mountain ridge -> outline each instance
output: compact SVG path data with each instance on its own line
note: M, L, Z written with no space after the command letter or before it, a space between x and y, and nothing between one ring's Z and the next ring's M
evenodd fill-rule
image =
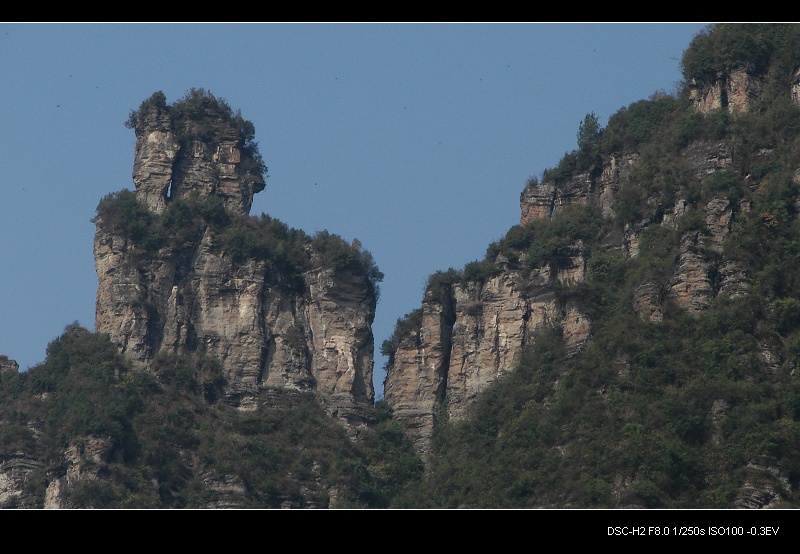
M314 237L248 213L263 167L247 122L201 90L172 105L157 93L128 119L138 136L134 176L137 192L112 194L98 205L96 244L98 267L98 334L71 325L48 349L48 361L23 376L6 360L1 373L4 458L0 499L5 507L271 507L526 508L795 507L799 470L797 456L800 387L794 378L800 317L793 269L800 183L797 167L799 37L796 26L718 25L699 35L683 55L686 86L677 97L659 93L615 113L603 129L589 113L578 130L578 147L520 193L520 223L487 249L486 259L430 276L421 307L407 314L381 350L389 356L384 401L372 405L370 328L381 275L359 243L348 244L327 233Z

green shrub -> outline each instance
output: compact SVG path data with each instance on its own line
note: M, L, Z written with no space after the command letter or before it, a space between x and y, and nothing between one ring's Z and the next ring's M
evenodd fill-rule
M267 277L271 282L283 285L293 290L300 290L304 285L303 272L310 268L311 258L309 252L312 241L303 231L290 228L284 223L263 213L260 218L255 217L239 216L232 219L215 241L215 246L230 257L234 263L243 263L251 259L267 263Z
M772 302L773 316L777 330L783 334L787 334L797 329L800 325L800 300L791 296L790 298L779 298Z
M725 169L714 172L712 176L703 183L704 195L707 199L720 193L724 193L726 197L733 198L738 198L740 195L740 178L739 180L731 169Z
M577 241L586 242L594 239L600 227L601 221L600 211L594 206L581 204L573 204L566 207L552 220L539 220L532 222L526 234L532 238L527 251L526 263L528 267L533 268L549 263L557 267L563 267L569 264L571 257L585 253L581 250L576 251Z
M664 94L657 94L646 100L641 100L633 103L610 116L606 127L603 131L600 141L601 153L610 154L633 150L658 135L680 107L679 101L674 97Z
M688 80L697 79L706 82L713 82L717 75L729 69L743 67L753 74L759 75L765 72L778 45L796 39L798 32L795 25L777 24L719 24L709 25L694 38L690 46L683 54L681 62L684 78Z
M602 163L600 152L602 137L604 131L595 113L591 112L585 116L579 127L577 138L578 147L577 151L576 170L581 171L590 170L600 166Z
M554 169L544 169L542 177L542 181L551 181L557 184L562 183L572 177L578 170L578 152L574 150L565 154Z
M114 502L119 499L119 496L110 482L91 479L81 479L69 486L65 494L65 499L70 507L80 509L101 509L113 507Z
M462 272L451 268L446 271L438 271L428 277L425 289L426 295L432 300L441 304L445 303L452 293L452 285L462 279Z
M380 348L381 355L388 357L391 364L394 355L401 341L407 336L412 333L416 333L420 328L422 323L423 309L419 308L405 315L397 320L392 336L388 339L384 340Z
M305 328L301 320L296 319L287 332L284 338L287 343L292 350L299 353L303 353L307 348L307 341L305 332Z
M130 129L135 129L138 124L140 115L152 107L159 109L165 109L167 106L165 94L161 91L156 91L151 97L144 101L143 101L138 110L131 110L128 118L125 123L125 126Z
M371 285L376 298L379 296L379 284L385 276L379 269L371 253L363 248L360 242L356 238L350 245L337 235L324 231L320 231L314 235L311 241L311 246L318 255L323 266L333 268L337 271L356 271L364 274Z
M195 193L182 197L171 199L162 213L158 215L150 211L146 205L139 201L135 193L126 189L105 196L99 203L92 222L109 231L119 233L142 249L142 253L154 253L166 247L181 251L187 244L196 246L206 225L213 225L219 229L231 220L220 198L212 196L202 199Z
M207 401L212 403L222 396L226 381L224 377L221 362L214 357L202 354L176 354L164 350L157 353L151 363L150 369L162 384L178 390L201 396Z
M493 262L486 260L476 260L466 264L462 273L462 282L471 282L482 283L494 276L500 273L500 269Z
M105 195L100 201L96 210L96 216L92 219L93 223L101 225L106 229L120 233L135 243L142 244L151 236L155 218L154 214L142 203L138 200L135 193L127 189ZM151 246L155 246L154 242Z

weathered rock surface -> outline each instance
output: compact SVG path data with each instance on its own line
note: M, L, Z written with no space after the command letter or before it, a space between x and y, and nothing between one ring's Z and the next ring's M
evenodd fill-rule
M283 285L266 262L253 258L237 261L215 244L221 231L210 224L183 244L164 246L156 252L145 252L121 233L106 227L99 215L93 250L98 278L95 331L109 334L119 349L146 370L159 351L179 354L200 353L220 359L227 382L225 400L247 410L262 389L276 388L298 390L317 394L328 411L354 430L368 419L367 412L374 402L372 325L377 293L364 272L335 269L313 259L298 288ZM211 138L200 140L193 136L189 123L176 119L169 107L143 106L136 125L137 142L133 173L136 197L157 217L176 199L191 195L197 200L213 196L222 199L226 211L234 216L247 217L254 194L264 188L263 176L246 168L253 165L235 128L222 117L211 117Z
M9 359L3 355L0 359L0 374L7 372L16 373L19 369L19 364L14 360Z
M34 474L44 466L43 461L27 454L20 452L14 453L0 453L0 508L36 508L33 497L25 492L30 481L34 478Z
M530 345L535 332L546 327L561 326L568 353L577 353L590 340L591 328L589 319L574 304L561 305L553 292L541 284L541 279L550 284L559 278L557 272L545 270L535 275L540 284L532 289L530 280L515 271L509 271L481 282L454 283L443 298L434 298L429 289L423 302L422 315L417 326L401 341L388 366L384 389L384 398L393 410L395 417L403 423L421 456L426 459L433 430L438 418L461 419L466 417L475 398L500 376L514 369L525 347Z
M768 456L763 456L758 459L749 461L746 467L747 479L744 485L737 490L735 503L738 509L757 509L782 508L782 499L790 495L792 488L791 483L784 469Z
M266 187L263 177L258 171L251 171L252 164L247 162L247 155L243 154L244 142L239 131L221 115L216 115L213 122L205 122L216 131L212 139L200 140L191 137L198 134L191 121L178 120L170 112L170 107L151 104L140 111L135 129L136 141L133 174L133 182L140 198L153 212L160 213L165 209L168 201L196 191L201 196L215 195L223 199L226 207L234 213L248 214L252 204L253 195ZM179 137L190 137L180 141Z
M521 210L520 225L525 225L533 220L553 219L559 211L569 205L578 203L585 204L592 200L598 204L604 217L613 217L613 199L624 180L628 179L636 165L640 154L632 152L610 157L598 171L581 173L561 183L529 181L520 196L520 206Z
M634 290L633 300L633 307L634 311L641 320L658 322L663 320L663 311L662 307L663 297L663 292L658 284L650 281L646 281L637 286Z
M701 113L707 114L716 109L725 109L734 114L745 113L760 94L763 88L763 83L760 77L751 74L743 68L735 68L718 74L711 83L699 83L695 81L689 84L690 96L694 103L697 110Z
M424 457L438 417L462 419L468 416L470 405L481 391L503 374L512 370L537 330L547 326L560 328L568 356L578 353L591 339L592 320L573 302L559 302L554 287L574 286L586 280L586 261L583 256L583 244L577 240L567 263L547 265L524 273L510 265L497 262L502 271L482 282L453 283L445 301L424 297L420 323L399 345L387 368L385 398L399 420L405 424L418 450ZM628 224L620 235L607 237L602 247L609 250L619 250L632 259L639 255L640 237L650 224L680 231L688 214L698 214L699 223L683 231L673 264L673 274L662 282L645 279L633 289L632 308L641 319L657 323L663 319L667 301L693 314L706 310L717 295L738 296L749 288L749 278L736 261L724 258L724 244L736 215L747 210L746 204L733 205L727 196L717 195L702 203L679 196L663 207L658 197L646 199L648 209L640 223ZM521 227L540 219L555 220L566 207L577 203L597 206L605 218L614 218L616 195L635 178L639 154L625 153L605 159L601 167L558 183L529 181L520 197ZM700 187L719 172L730 169L733 163L732 147L724 142L701 142L690 145L680 155L693 186Z
M433 430L440 421L465 419L479 394L508 371L512 371L541 328L560 329L567 355L577 355L592 339L592 319L578 304L559 292L587 281L587 263L582 242L573 243L568 261L521 271L525 253L513 264L504 257L493 260L497 273L480 281L454 281L445 294L435 297L427 290L419 318L398 344L386 367L385 398L424 460L428 457ZM726 141L701 141L692 143L676 155L677 172L686 180L667 195L655 193L642 201L642 218L604 236L599 242L604 252L616 251L631 259L639 257L646 232L651 226L670 239L670 275L642 273L641 282L632 287L631 309L641 319L658 326L669 309L677 308L694 315L704 312L719 295L733 298L745 295L751 286L750 276L726 247L738 218L750 216L752 200L731 195L731 182L744 184L756 195L761 187L756 177L739 173L743 163L736 158L734 146ZM641 186L637 165L642 160L637 153L626 153L604 159L601 167L559 182L529 180L520 197L520 227L542 220L556 220L569 205L582 204L597 207L604 218L616 218L618 195L628 186ZM770 456L747 464L747 481L737 489L735 503L740 508L776 508L792 492L785 471ZM695 105L702 112L722 106L737 114L746 111L760 91L760 81L742 72L734 72L708 89L696 90ZM755 352L765 373L777 375L784 363L775 345L761 344ZM725 440L722 425L729 405L721 399L709 411L712 442L722 444ZM763 149L748 164L768 163L773 151ZM620 376L630 370L624 357L620 359ZM800 184L800 169L794 173L793 183ZM620 491L632 485L619 483Z
M91 435L79 441L74 441L69 444L62 454L62 462L58 475L49 475L43 509L67 509L71 507L62 492L79 481L100 479L99 473L106 469L110 454L114 446L114 441L109 437Z

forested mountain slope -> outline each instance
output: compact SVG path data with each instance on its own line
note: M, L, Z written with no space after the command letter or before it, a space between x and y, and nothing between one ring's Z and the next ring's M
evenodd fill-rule
M46 361L21 373L12 360L0 359L0 507L36 508L797 508L800 477L800 26L791 24L719 24L697 35L682 56L684 81L675 93L657 92L612 114L604 128L593 112L577 125L577 146L554 165L520 185L520 219L475 262L431 274L421 305L404 316L381 349L388 358L384 400L375 404L371 384L371 325L382 275L365 249L326 232L311 237L267 216L251 217L248 210L264 168L248 121L200 89L170 107L158 92L130 115L129 125L138 134L133 191L114 192L99 202L95 246L99 283L96 333L72 324L48 346Z

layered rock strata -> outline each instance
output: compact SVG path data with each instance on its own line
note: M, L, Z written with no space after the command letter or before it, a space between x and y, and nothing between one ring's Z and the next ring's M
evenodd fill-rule
M421 456L426 457L434 426L439 418L464 419L471 404L481 391L503 374L514 369L525 348L531 346L536 331L545 327L560 328L568 356L577 354L591 339L592 320L573 302L559 302L555 288L580 284L587 278L582 241L576 241L567 263L549 264L525 272L498 259L499 273L483 281L454 282L443 299L427 293L422 304L422 317L415 328L400 341L387 367L384 394L396 417L405 424ZM629 258L638 257L641 233L650 225L662 226L677 232L686 227L684 217L693 212L700 221L681 233L671 276L663 281L645 279L633 290L632 308L641 319L657 323L663 319L666 303L673 303L690 314L705 311L717 295L737 296L746 293L750 279L735 260L726 259L723 246L737 213L747 211L746 203L732 204L727 196L717 195L701 203L678 195L669 207L662 207L660 198L646 198L643 220L627 225L619 236L611 236L603 242L603 249L620 251ZM529 182L520 196L521 227L538 220L555 220L565 208L576 203L597 206L604 218L614 218L617 194L633 180L640 157L635 152L610 156L601 167L562 181ZM700 188L720 171L729 170L733 163L732 147L723 142L691 144L680 156L690 180L685 189Z
M709 83L703 83L693 80L689 83L690 97L693 101L697 110L701 113L706 114L719 109L724 109L734 114L738 114L747 112L753 101L758 98L763 88L763 82L759 76L753 75L743 68L734 68L717 74L715 78Z
M510 271L481 282L454 283L441 295L434 295L430 289L426 294L417 326L401 340L388 366L383 395L398 420L402 421L419 454L426 460L434 426L441 418L457 420L465 418L474 399L500 376L515 368L525 346L530 344L535 333L545 327L561 326L568 353L575 354L590 338L590 320L574 304L561 305L554 294L547 286L529 287L531 283L518 272ZM549 271L540 271L546 282L552 283Z
M263 389L282 388L315 393L330 413L354 429L365 423L374 400L372 324L376 305L376 289L364 272L327 266L310 252L312 260L300 278L300 285L286 286L267 262L256 258L237 260L217 245L221 229L209 224L183 243L166 245L155 252L148 251L98 217L93 250L98 278L95 331L109 334L120 351L146 370L159 352L211 355L221 362L226 383L226 400L242 408L249 408ZM135 130L137 139L133 173L136 198L157 218L174 200L191 195L196 201L213 196L220 199L230 216L247 217L254 194L264 188L263 177L245 168L255 166L241 140L223 118L212 117L213 139L199 140L177 120L169 107L142 105Z
M19 364L14 360L9 359L5 356L0 356L0 374L8 372L9 373L17 373L19 369Z
M249 159L241 133L223 114L205 114L206 129L200 131L191 121L179 121L169 107L152 103L140 109L135 127L136 137L134 164L132 176L139 198L155 213L162 213L170 199L182 197L196 191L201 196L214 195L220 197L230 211L245 214L249 213L254 195L266 188L262 173L252 168L256 165ZM212 127L215 131L210 138L207 127Z

